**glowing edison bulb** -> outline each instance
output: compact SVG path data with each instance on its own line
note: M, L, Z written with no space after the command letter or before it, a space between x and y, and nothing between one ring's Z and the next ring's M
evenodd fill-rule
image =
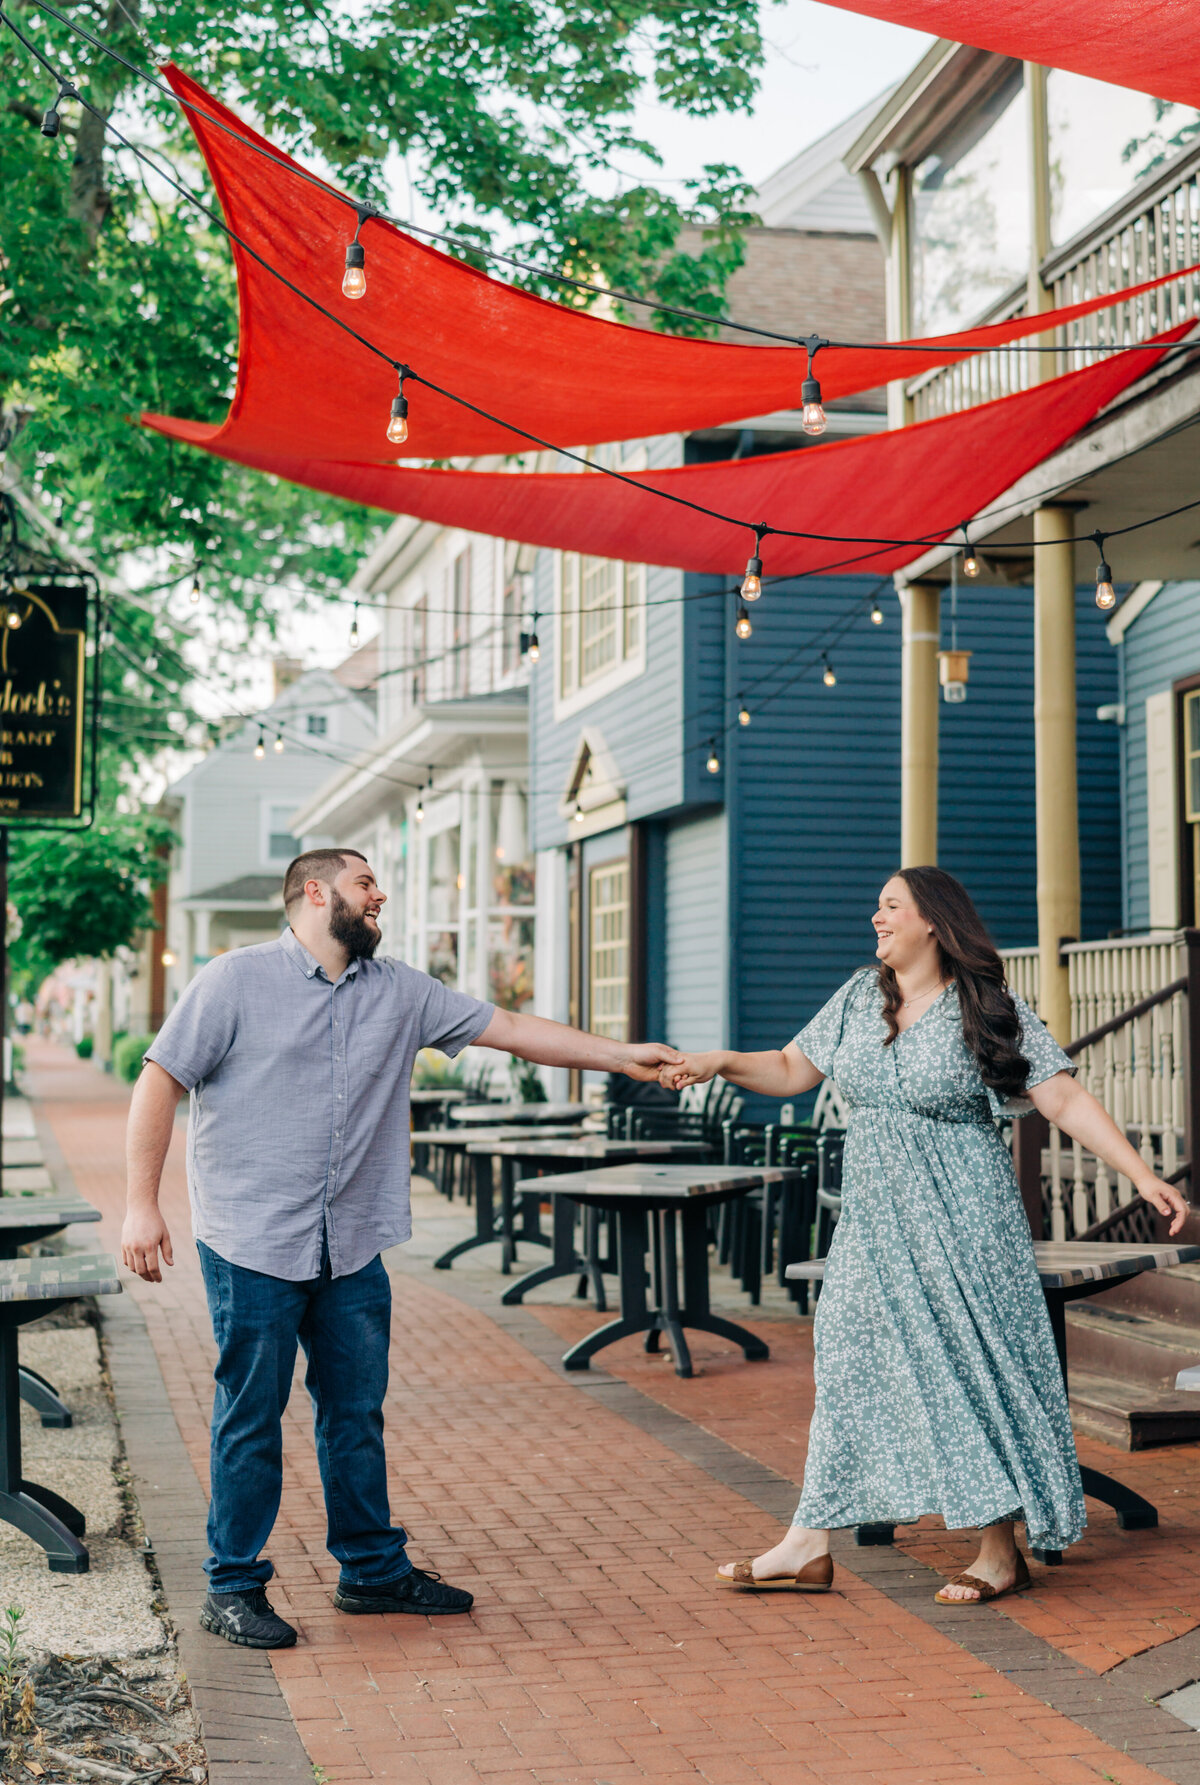
M408 405L407 400L402 393L392 400L390 420L386 431L388 440L394 444L402 444L408 439Z
M749 726L751 722L751 715L747 707L743 706L739 709L738 716L738 722L743 727Z
M414 819L419 824L423 822L425 816L423 800L419 797L414 813Z
M836 685L837 678L832 666L828 659L824 658L823 681L827 687L832 687Z
M15 608L9 608L6 614L5 619L7 627L11 630L18 630L23 622L19 611Z
M284 740L281 733L277 733L273 745L274 752L278 755L283 753L285 748Z
M721 765L715 742L710 747L710 753L706 762L706 768L709 773L714 775L719 773Z
M342 282L342 295L348 299L355 300L362 298L366 291L365 262L365 251L361 243L354 241L346 247L345 270Z
M871 623L878 626L883 624L884 620L884 613L878 604L874 604L870 616Z
M1117 598L1112 579L1111 567L1102 559L1096 570L1096 591L1095 598L1097 607L1105 611L1110 610L1115 606Z
M265 756L265 743L261 730L253 752L255 759L262 760Z
M582 825L585 819L585 814L581 804L577 800L573 814L573 821Z
M980 571L980 562L972 549L968 549L962 561L962 569L965 576L972 579L978 578Z
M199 575L197 572L194 576L190 592L190 600L192 604L198 604L201 597L201 584Z
M804 402L802 409L802 428L805 433L812 436L818 436L826 430L827 420L822 403L818 400Z
M352 650L358 647L360 637L358 621L358 603L355 601L349 635L349 645Z
M756 555L749 559L740 592L743 600L752 601L760 598L762 591L762 559Z
M737 637L742 640L748 639L752 634L752 624L747 611L743 605L739 603L735 626L735 632Z
M537 662L540 658L540 648L537 634L535 632L530 635L527 653L528 658L532 662Z

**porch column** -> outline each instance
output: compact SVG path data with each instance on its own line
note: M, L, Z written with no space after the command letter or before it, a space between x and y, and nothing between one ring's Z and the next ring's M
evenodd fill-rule
M1030 185L1030 255L1027 273L1027 312L1037 314L1053 307L1053 294L1043 283L1041 268L1051 248L1051 169L1048 112L1048 69L1028 61L1023 65L1026 90ZM1055 356L1033 353L1030 358L1028 383L1032 384L1054 377L1056 370ZM1030 346L1053 346L1053 332L1031 339Z
M1039 955L1039 1015L1061 1045L1072 1039L1068 972L1059 962L1062 941L1078 939L1080 928L1080 880L1076 746L1075 598L1075 553L1069 540L1075 519L1071 509L1050 506L1039 509L1034 516L1035 554L1035 700L1037 891Z
M97 1064L107 1066L111 1063L113 1030L112 1011L112 976L111 961L102 958L95 961L95 987L94 1042L93 1057Z
M933 583L913 582L902 591L901 830L901 866L936 865L938 843L938 646L940 641L939 586Z

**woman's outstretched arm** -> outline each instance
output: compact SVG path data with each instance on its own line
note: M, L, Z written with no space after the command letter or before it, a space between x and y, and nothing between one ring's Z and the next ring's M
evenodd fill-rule
M815 1087L825 1075L791 1042L784 1049L751 1053L717 1050L683 1055L682 1064L665 1064L660 1071L660 1082L668 1088L677 1090L720 1076L742 1089L777 1098L793 1097Z
M1179 1233L1189 1207L1179 1190L1157 1178L1097 1100L1064 1070L1028 1091L1028 1096L1040 1113L1118 1172L1131 1180L1141 1195L1162 1215L1170 1218L1169 1235Z

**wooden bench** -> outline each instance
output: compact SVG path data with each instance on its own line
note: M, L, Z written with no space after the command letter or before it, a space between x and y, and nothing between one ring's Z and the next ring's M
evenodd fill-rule
M87 1572L90 1558L82 1541L86 1521L78 1510L52 1490L22 1478L19 1371L17 1341L18 1328L57 1309L69 1301L96 1295L122 1292L115 1259L105 1255L0 1259L0 1517L38 1542L46 1552L50 1571L75 1574Z

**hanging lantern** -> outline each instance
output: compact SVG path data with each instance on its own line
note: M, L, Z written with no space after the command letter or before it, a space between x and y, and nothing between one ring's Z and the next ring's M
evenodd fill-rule
M969 650L950 649L938 651L939 677L945 701L954 704L964 702L967 696L967 685L969 670L969 660L972 654Z

